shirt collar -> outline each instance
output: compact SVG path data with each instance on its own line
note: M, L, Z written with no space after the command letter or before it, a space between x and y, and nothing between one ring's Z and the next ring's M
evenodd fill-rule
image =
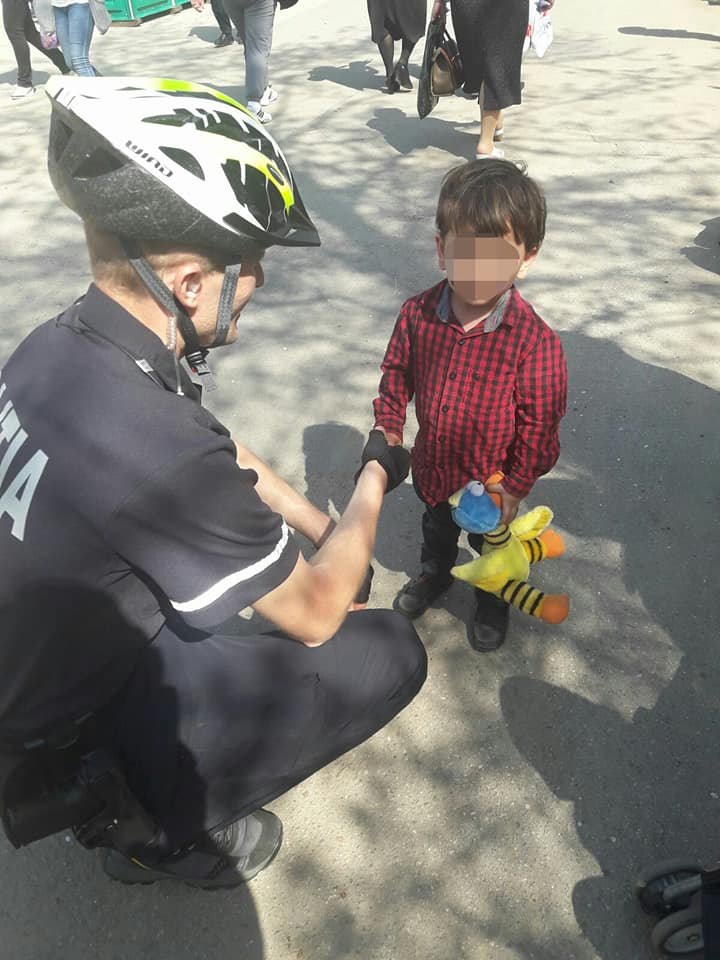
M509 322L509 312L507 308L515 288L512 286L505 292L491 312L476 329L483 333L494 332L503 321ZM436 306L436 316L442 323L449 323L452 316L451 299L451 287L446 280Z
M176 388L176 369L172 354L162 342L160 338L117 302L99 289L95 284L91 284L86 294L79 302L78 318L83 324L130 356L144 373L160 380L164 387L174 392ZM200 401L200 392L190 378L185 368L180 366L180 384L184 394L195 400Z

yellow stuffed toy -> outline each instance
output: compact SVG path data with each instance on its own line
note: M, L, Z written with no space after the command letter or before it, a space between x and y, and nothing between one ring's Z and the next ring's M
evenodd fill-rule
M510 526L498 523L500 514L496 495L489 494L480 483L473 481L454 494L449 500L454 521L464 529L484 535L484 542L481 555L469 562L452 568L451 575L500 598L526 613L549 623L558 624L565 620L569 611L569 597L565 594L554 595L546 594L527 583L531 564L549 558L561 556L564 552L564 542L560 534L549 528L554 513L546 506L539 506L512 521ZM502 475L494 475L487 482L498 482Z

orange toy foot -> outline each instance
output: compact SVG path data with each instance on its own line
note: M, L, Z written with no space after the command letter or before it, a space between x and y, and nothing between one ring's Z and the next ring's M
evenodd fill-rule
M545 595L541 603L539 610L539 618L545 622L555 624L561 623L567 618L569 611L569 599L568 595Z
M561 556L565 550L565 545L562 536L553 529L547 529L540 534L539 538L545 549L545 558L553 558Z

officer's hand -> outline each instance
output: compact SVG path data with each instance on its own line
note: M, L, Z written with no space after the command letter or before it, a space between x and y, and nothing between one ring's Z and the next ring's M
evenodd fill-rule
M365 608L369 600L374 572L372 565L370 565L367 573L350 607L350 610L359 610Z
M404 447L397 445L389 446L383 431L376 429L372 429L361 456L362 465L374 460L378 462L387 474L387 480L386 493L393 489L405 480L410 470L410 454ZM355 475L356 482L362 470L362 466Z

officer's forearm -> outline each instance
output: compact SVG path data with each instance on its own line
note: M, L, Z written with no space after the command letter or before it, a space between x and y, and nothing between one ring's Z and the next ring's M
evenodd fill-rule
M348 609L366 575L372 552L378 520L387 481L387 474L377 462L371 462L363 470L350 503L327 540L309 561L300 556L295 569L285 582L253 605L256 610L299 641L309 646L318 646L333 637L347 615Z
M311 503L277 475L274 470L252 452L236 443L237 459L238 465L245 469L252 469L258 474L256 489L261 499L273 510L283 516L287 523L317 546L323 543L334 526L334 521Z

